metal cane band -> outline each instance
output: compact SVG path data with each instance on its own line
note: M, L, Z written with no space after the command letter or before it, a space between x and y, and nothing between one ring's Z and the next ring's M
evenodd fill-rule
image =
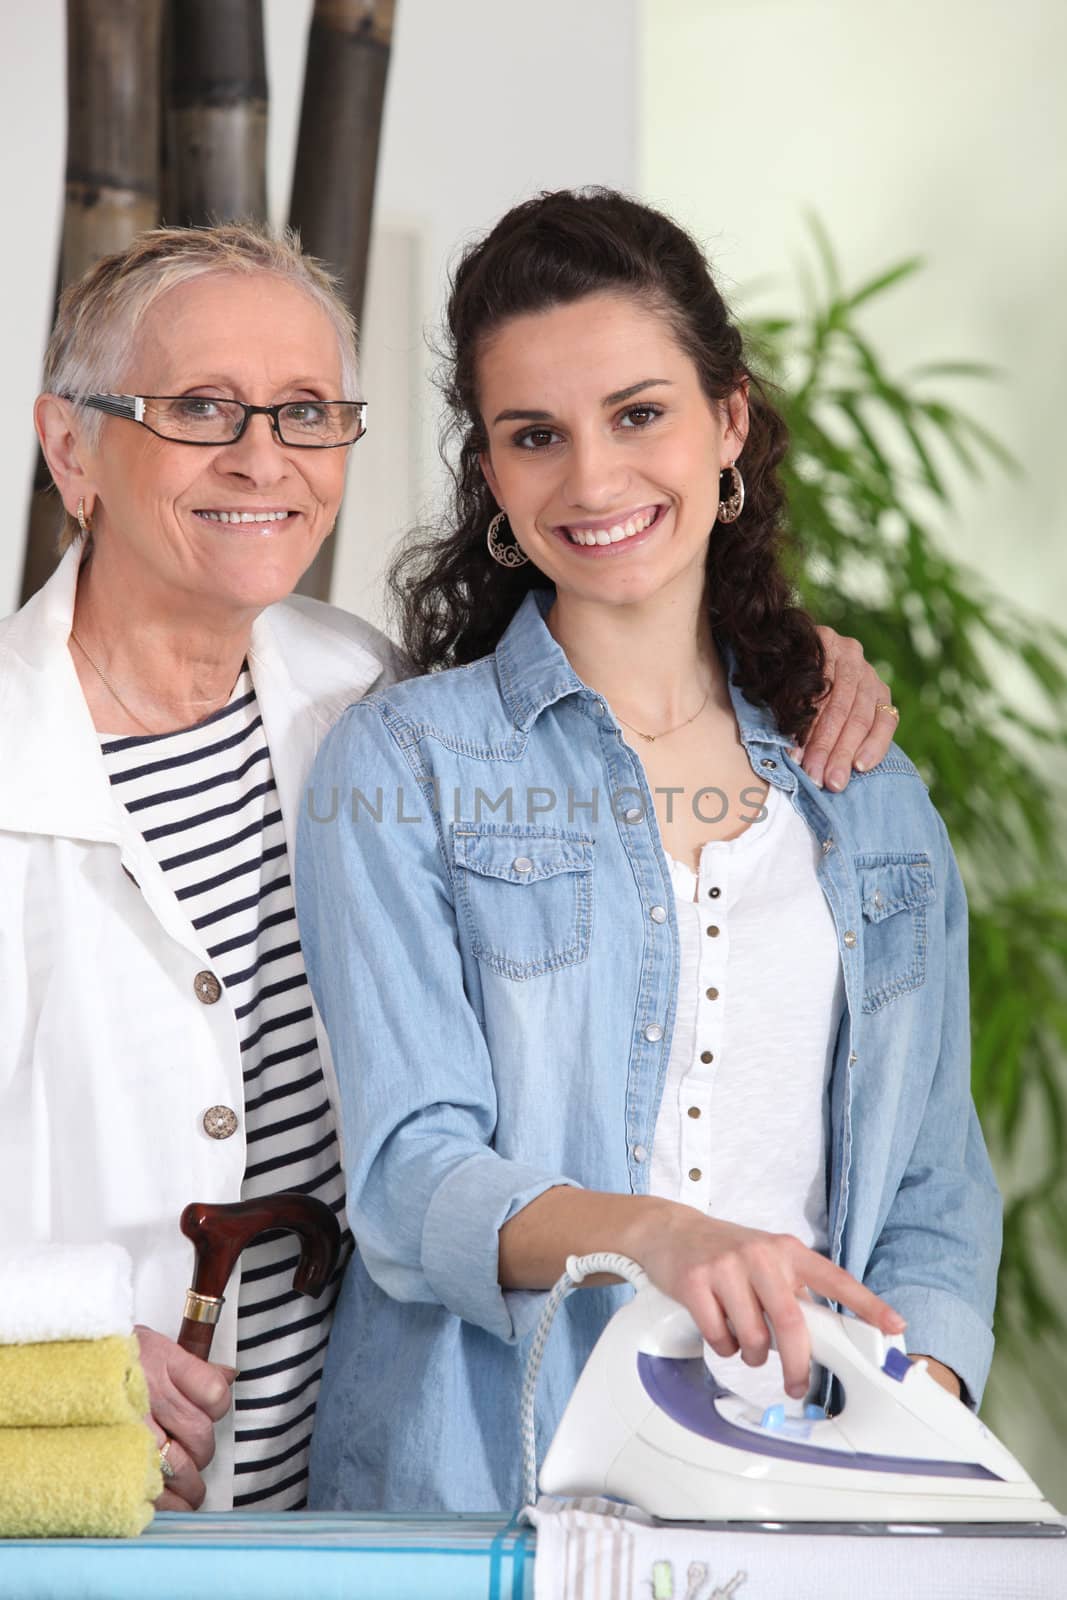
M194 1322L216 1324L219 1319L224 1301L224 1297L205 1296L192 1289L187 1289L183 1317Z

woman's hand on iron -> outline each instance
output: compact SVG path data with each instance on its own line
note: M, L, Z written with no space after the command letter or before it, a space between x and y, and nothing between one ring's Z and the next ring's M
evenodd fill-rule
M170 1339L149 1328L138 1326L135 1330L150 1397L150 1420L162 1446L167 1437L173 1442L166 1459L174 1470L157 1505L160 1509L197 1510L206 1492L201 1473L215 1455L214 1425L229 1411L234 1370L193 1356Z
M882 708L893 703L890 688L866 661L861 643L854 639L838 635L832 628L817 628L824 649L829 687L802 752L802 766L814 782L836 791L846 789L853 769L866 772L884 758L896 733L897 717Z
M902 1332L904 1320L888 1305L845 1271L788 1234L773 1234L704 1216L693 1208L669 1204L669 1209L658 1214L645 1212L638 1225L632 1252L656 1285L688 1309L707 1343L721 1357L739 1353L746 1364L757 1367L766 1360L771 1344L771 1328L781 1361L786 1391L794 1397L804 1396L810 1385L810 1343L798 1296L809 1290L841 1304L890 1335Z
M773 1330L789 1394L806 1394L810 1380L810 1343L798 1296L809 1290L837 1302L891 1336L904 1330L903 1318L847 1272L788 1234L774 1234L711 1218L694 1207L653 1196L620 1195L560 1186L545 1191L506 1221L499 1234L499 1282L506 1288L549 1288L558 1280L568 1256L617 1251L639 1264L656 1286L688 1310L706 1342L722 1357L741 1352L744 1362L755 1367L767 1359Z

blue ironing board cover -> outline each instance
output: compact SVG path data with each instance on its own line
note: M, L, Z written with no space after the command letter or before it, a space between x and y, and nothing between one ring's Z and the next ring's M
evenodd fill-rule
M11 1600L183 1600L194 1594L213 1600L396 1600L399 1596L451 1600L530 1600L533 1594L533 1531L497 1515L368 1516L345 1513L232 1513L218 1514L158 1513L149 1528L136 1540L0 1540L0 1595Z

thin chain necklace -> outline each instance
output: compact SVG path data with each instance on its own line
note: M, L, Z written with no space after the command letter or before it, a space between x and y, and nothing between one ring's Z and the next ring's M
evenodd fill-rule
M151 729L141 718L137 716L123 699L98 664L90 654L72 627L70 635L111 696L129 718L149 735L158 736L158 730ZM191 705L216 705L221 703L218 697L214 699L190 702Z
M644 732L626 721L618 712L615 713L619 721L626 727L637 734L647 742L653 742L689 725L698 717L705 707L710 697L710 689L705 695L700 705L690 718L681 723L655 734Z

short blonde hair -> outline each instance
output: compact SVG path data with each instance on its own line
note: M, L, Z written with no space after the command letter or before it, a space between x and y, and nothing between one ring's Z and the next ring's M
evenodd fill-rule
M154 303L169 290L209 273L248 274L265 271L300 288L325 312L335 329L340 349L343 395L338 398L358 397L356 324L335 279L320 262L302 251L298 234L289 228L277 233L256 222L241 221L200 228L163 227L139 233L124 250L105 257L63 291L45 358L42 390L78 402L88 394L118 392L143 320ZM98 411L79 405L85 438L95 444L104 419ZM76 519L68 515L59 543L64 551L82 534Z

